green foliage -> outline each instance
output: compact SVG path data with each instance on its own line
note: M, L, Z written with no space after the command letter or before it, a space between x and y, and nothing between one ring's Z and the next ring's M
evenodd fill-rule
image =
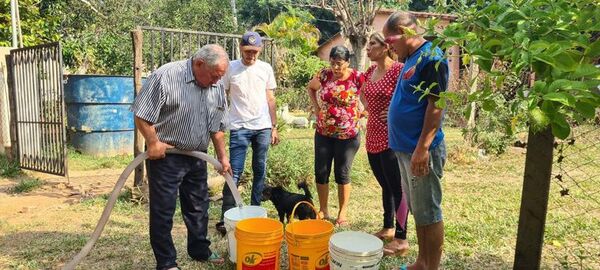
M494 0L492 1L477 1L477 5L461 7L458 20L447 27L435 42L445 48L455 45L460 46L465 54L463 61L472 59L478 64L485 75L486 81L482 90L473 94L469 98L485 108L495 111L510 110L512 115L527 115L527 122L537 130L550 125L555 136L564 139L570 135L570 123L583 121L594 117L594 111L600 104L600 95L592 91L600 82L600 70L591 65L600 55L600 40L592 40L593 33L600 31L600 3L595 0L572 1L562 0L557 1L535 0L518 1L514 0ZM499 94L506 95L506 91L512 92L517 105L505 107L494 98ZM509 77L522 78L520 83L508 88L502 87ZM530 73L535 73L535 82L531 88L527 82ZM429 26L429 33L433 33L433 29Z
M313 159L308 157L313 155L307 155L306 151L310 148L312 141L308 140L285 140L275 147L272 147L269 152L267 171L267 178L271 184L280 184L284 186L291 186L299 182L306 181L310 182L314 175L313 168Z
M256 27L256 29L262 31L270 37L277 40L279 57L277 65L278 69L277 80L281 87L286 89L277 91L279 102L288 103L291 109L296 109L305 108L308 102L304 89L314 74L327 64L313 54L318 46L317 42L320 36L319 30L311 23L315 18L308 12L295 10L291 10L288 12L281 13L269 24L262 24Z
M267 183L272 185L293 186L299 182L306 181L310 182L314 176L313 158L312 147L312 135L305 138L291 138L286 135L290 132L280 132L281 142L276 146L270 148L268 154L266 178ZM245 168L241 183L252 182L251 158L252 154L251 149L249 149L246 160ZM314 133L312 130L306 130L294 129L289 131L291 132Z
M135 27L143 25L204 31L231 33L235 31L233 25L229 1L211 0L193 0L189 1L169 0L92 0L88 1L70 0L51 1L47 0L19 0L25 45L36 45L50 41L62 41L64 64L74 73L127 75L132 73L132 49L130 33ZM0 45L7 45L10 40L10 13L0 15ZM9 1L4 0L0 3L0 7L10 11Z
M496 110L494 107L486 108L478 112L479 119L477 122L473 130L470 131L472 136L471 140L477 148L484 149L488 152L497 155L499 155L505 152L507 147L508 146L515 142L517 133L523 130L522 121L517 120L524 117L520 115L513 115L511 110ZM502 96L497 96L493 99L502 107L507 107L511 105L511 101L505 101Z
M19 184L18 184L10 189L10 193L18 194L23 193L27 193L32 191L42 186L44 183L43 181L36 178L27 178L20 180Z
M256 29L262 31L270 37L276 39L279 45L291 49L296 49L305 54L312 53L318 46L317 41L319 40L320 34L319 30L310 23L315 19L309 12L291 9L290 11L281 13L269 24L264 23L257 26Z
M19 4L19 14L24 46L31 46L54 41L60 40L57 30L60 25L60 17L52 13L52 9L54 5L54 1L46 0L22 0L18 2ZM0 0L0 10L3 10L0 14L0 46L12 46L11 13L10 0Z
M275 94L277 102L277 107L283 106L284 104L288 105L290 110L305 110L309 109L308 105L310 104L309 98L306 91L306 87L293 87L291 88L281 88L276 91ZM278 122L283 122L282 120Z
M4 177L11 178L18 176L22 174L21 168L20 170L19 165L17 162L11 162L6 156L2 155L0 155L0 176Z

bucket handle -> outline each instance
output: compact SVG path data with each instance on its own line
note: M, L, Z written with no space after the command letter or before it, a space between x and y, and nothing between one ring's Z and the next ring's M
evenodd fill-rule
M294 221L295 212L298 206L302 204L306 204L311 207L314 212L315 212L316 218L316 219L320 219L318 212L315 208L310 202L306 201L299 201L294 207L291 213L290 218L288 223L293 223Z
M320 218L317 211L314 206L310 202L306 201L299 201L294 207L290 216L290 218L288 221L288 225L294 222L294 215L297 208L299 206L302 204L306 204L311 207L314 212L315 212L316 218L318 220L320 220ZM295 236L294 229L293 225L291 228L292 237L295 243L295 245L298 245L298 241Z

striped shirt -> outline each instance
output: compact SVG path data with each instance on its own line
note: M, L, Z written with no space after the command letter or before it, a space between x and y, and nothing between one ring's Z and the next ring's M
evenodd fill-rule
M196 84L192 71L192 61L189 59L166 64L157 69L148 77L130 109L136 116L153 124L160 141L174 146L178 149L189 151L207 151L211 134L220 131L225 131L227 124L227 106L225 92L221 82L206 88L201 87Z

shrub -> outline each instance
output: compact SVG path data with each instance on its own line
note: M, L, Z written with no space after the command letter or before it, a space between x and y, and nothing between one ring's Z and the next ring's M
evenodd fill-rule
M10 189L10 193L14 193L16 194L21 193L25 193L30 192L42 186L44 183L43 181L36 178L28 178L21 180L18 184Z
M2 155L0 155L0 174L2 177L6 177L10 178L18 176L22 174L22 173L17 162L13 162L9 160L6 156Z

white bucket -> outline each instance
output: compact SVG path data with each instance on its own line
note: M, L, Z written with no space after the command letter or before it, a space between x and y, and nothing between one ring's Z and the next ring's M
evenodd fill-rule
M224 213L224 224L226 228L228 241L229 258L231 262L236 263L236 247L235 228L238 221L249 218L262 217L267 217L267 212L265 208L258 206L244 206L240 208L238 206L228 210Z
M383 256L383 242L378 238L368 233L352 231L337 232L330 238L329 245L330 270L351 270L355 269L370 270L375 270L379 269L380 262Z

